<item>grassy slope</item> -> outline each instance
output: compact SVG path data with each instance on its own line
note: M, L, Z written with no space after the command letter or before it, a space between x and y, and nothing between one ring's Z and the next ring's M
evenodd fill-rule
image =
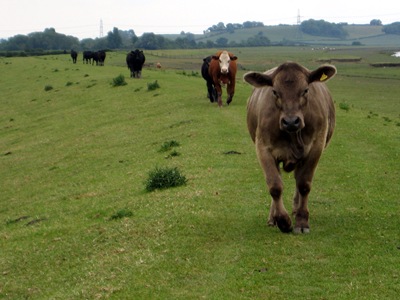
M104 68L71 64L67 56L34 58L2 59L0 65L4 77L1 82L0 143L0 176L1 180L0 217L0 296L7 299L24 298L131 298L176 299L199 298L285 299L295 297L314 299L393 299L399 294L399 187L398 183L399 111L393 102L400 89L392 72L382 79L382 70L364 69L380 73L371 80L351 76L348 65L337 66L344 71L329 83L337 104L350 103L350 111L338 110L338 124L333 141L323 157L317 172L310 202L312 234L305 236L284 235L265 224L269 203L260 169L245 124L245 104L251 88L239 81L232 106L218 109L205 98L205 84L200 77L183 75L182 71L146 69L141 80L128 80L128 86L113 88L110 84L112 78L129 72L123 67L123 56L112 52ZM188 186L145 194L143 184L148 172L156 166L178 166L189 180ZM169 159L158 151L162 143L174 139L182 145L176 150L182 155ZM285 174L286 192L285 197L288 209L293 188L292 174ZM122 208L132 211L133 217L110 221L110 217ZM165 59L163 65L174 64L174 59L159 52L155 57L149 54L149 62ZM252 68L251 50L243 49L240 55L246 68ZM146 90L147 83L158 79L161 88L151 93ZM307 53L299 56L312 66L314 54ZM205 53L193 53L182 59L197 57L203 57ZM291 55L289 51L266 65ZM232 150L243 153L239 155L222 154ZM53 85L53 90L45 92L44 85ZM264 61L263 52L257 52L259 59ZM375 97L380 97L381 105L376 105ZM28 226L29 221L42 220ZM30 218L15 221L24 215Z
M296 26L288 25L280 25L278 26L268 26L246 29L237 30L233 33L227 33L219 34L211 33L204 35L196 35L196 40L206 42L207 40L214 41L222 37L228 39L228 43L232 41L239 43L262 32L264 36L268 37L272 43L280 43L283 41L294 41L308 44L325 45L351 45L354 41L358 41L367 46L379 46L383 45L395 47L400 45L400 37L397 35L387 35L382 32L382 26L358 25L348 25L343 28L348 32L348 36L344 39L340 39L316 36L309 35L298 31Z

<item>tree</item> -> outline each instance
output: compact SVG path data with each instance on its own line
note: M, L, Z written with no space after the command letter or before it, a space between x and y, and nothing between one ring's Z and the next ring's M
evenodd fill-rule
M27 35L17 35L8 39L9 40L1 44L1 48L8 51L20 51L43 50L63 50L75 48L75 49L79 47L79 41L77 38L57 33L54 28L47 28L42 32L34 32Z
M215 44L219 47L223 47L222 48L227 46L228 44L228 39L223 37L219 38L218 38L215 43L217 43Z
M150 50L165 49L169 46L166 40L163 36L159 35L155 35L154 33L144 33L138 40L135 45L136 47Z
M259 32L258 34L253 37L248 38L246 43L249 47L268 46L269 46L271 42L270 41L267 37L263 35L263 32Z
M119 33L119 32L118 28L114 27L112 32L108 32L107 39L108 48L113 49L120 48L122 44L122 39Z
M344 30L342 25L340 24L330 23L323 20L317 20L309 19L311 20L303 21L300 26L300 30L305 33L308 34L316 36L323 36L339 38L343 38L349 34Z
M383 32L385 32L387 34L395 34L400 35L400 22L396 22L391 24L383 26Z
M226 25L226 29L228 33L234 33L235 29L234 25L235 24L229 23Z
M382 24L381 20L377 19L374 19L370 21L370 25L375 26L382 26Z

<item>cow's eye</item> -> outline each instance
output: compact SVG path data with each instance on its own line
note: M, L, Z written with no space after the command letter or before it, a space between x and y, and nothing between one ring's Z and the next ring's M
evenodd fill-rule
M276 90L272 90L273 94L276 98L279 98L279 95L277 91Z
M309 90L310 89L306 88L303 93L302 96L307 96L307 95L309 91Z

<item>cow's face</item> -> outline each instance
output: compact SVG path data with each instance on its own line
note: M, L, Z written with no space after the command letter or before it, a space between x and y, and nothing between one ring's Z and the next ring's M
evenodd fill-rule
M223 52L220 56L219 58L219 62L220 68L222 74L225 74L229 73L230 56L229 55L227 52Z
M228 74L229 72L229 66L231 61L237 59L237 57L229 54L227 51L223 51L219 56L213 56L213 59L218 59L219 61L220 72L223 74Z
M255 87L260 87L269 86L267 93L267 101L273 101L280 113L279 120L279 126L280 130L292 133L298 132L305 127L304 116L304 111L307 105L309 96L309 84L316 81L322 82L332 78L336 73L336 68L333 66L323 66L312 72L295 63L287 63L273 70L273 73L249 73L245 74L244 79Z

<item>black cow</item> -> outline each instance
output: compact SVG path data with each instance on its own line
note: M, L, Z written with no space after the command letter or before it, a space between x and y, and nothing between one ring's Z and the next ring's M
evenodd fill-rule
M145 60L145 56L142 50L137 49L128 53L126 59L127 65L130 70L130 77L133 78L141 78L142 67L143 67Z
M71 57L73 61L74 65L77 61L78 52L75 51L71 49Z
M84 51L83 54L83 63L87 62L86 63L86 64L91 63L92 63L93 53L92 51Z
M101 51L93 52L92 58L93 58L92 66L96 61L96 65L103 66L104 66L104 62L106 57L106 52L103 50L99 50Z
M202 77L206 80L207 92L207 98L211 99L210 100L210 102L214 102L217 101L217 94L216 90L214 86L214 82L212 78L209 73L209 67L210 63L212 60L212 56L209 56L203 59L203 63L201 69Z

